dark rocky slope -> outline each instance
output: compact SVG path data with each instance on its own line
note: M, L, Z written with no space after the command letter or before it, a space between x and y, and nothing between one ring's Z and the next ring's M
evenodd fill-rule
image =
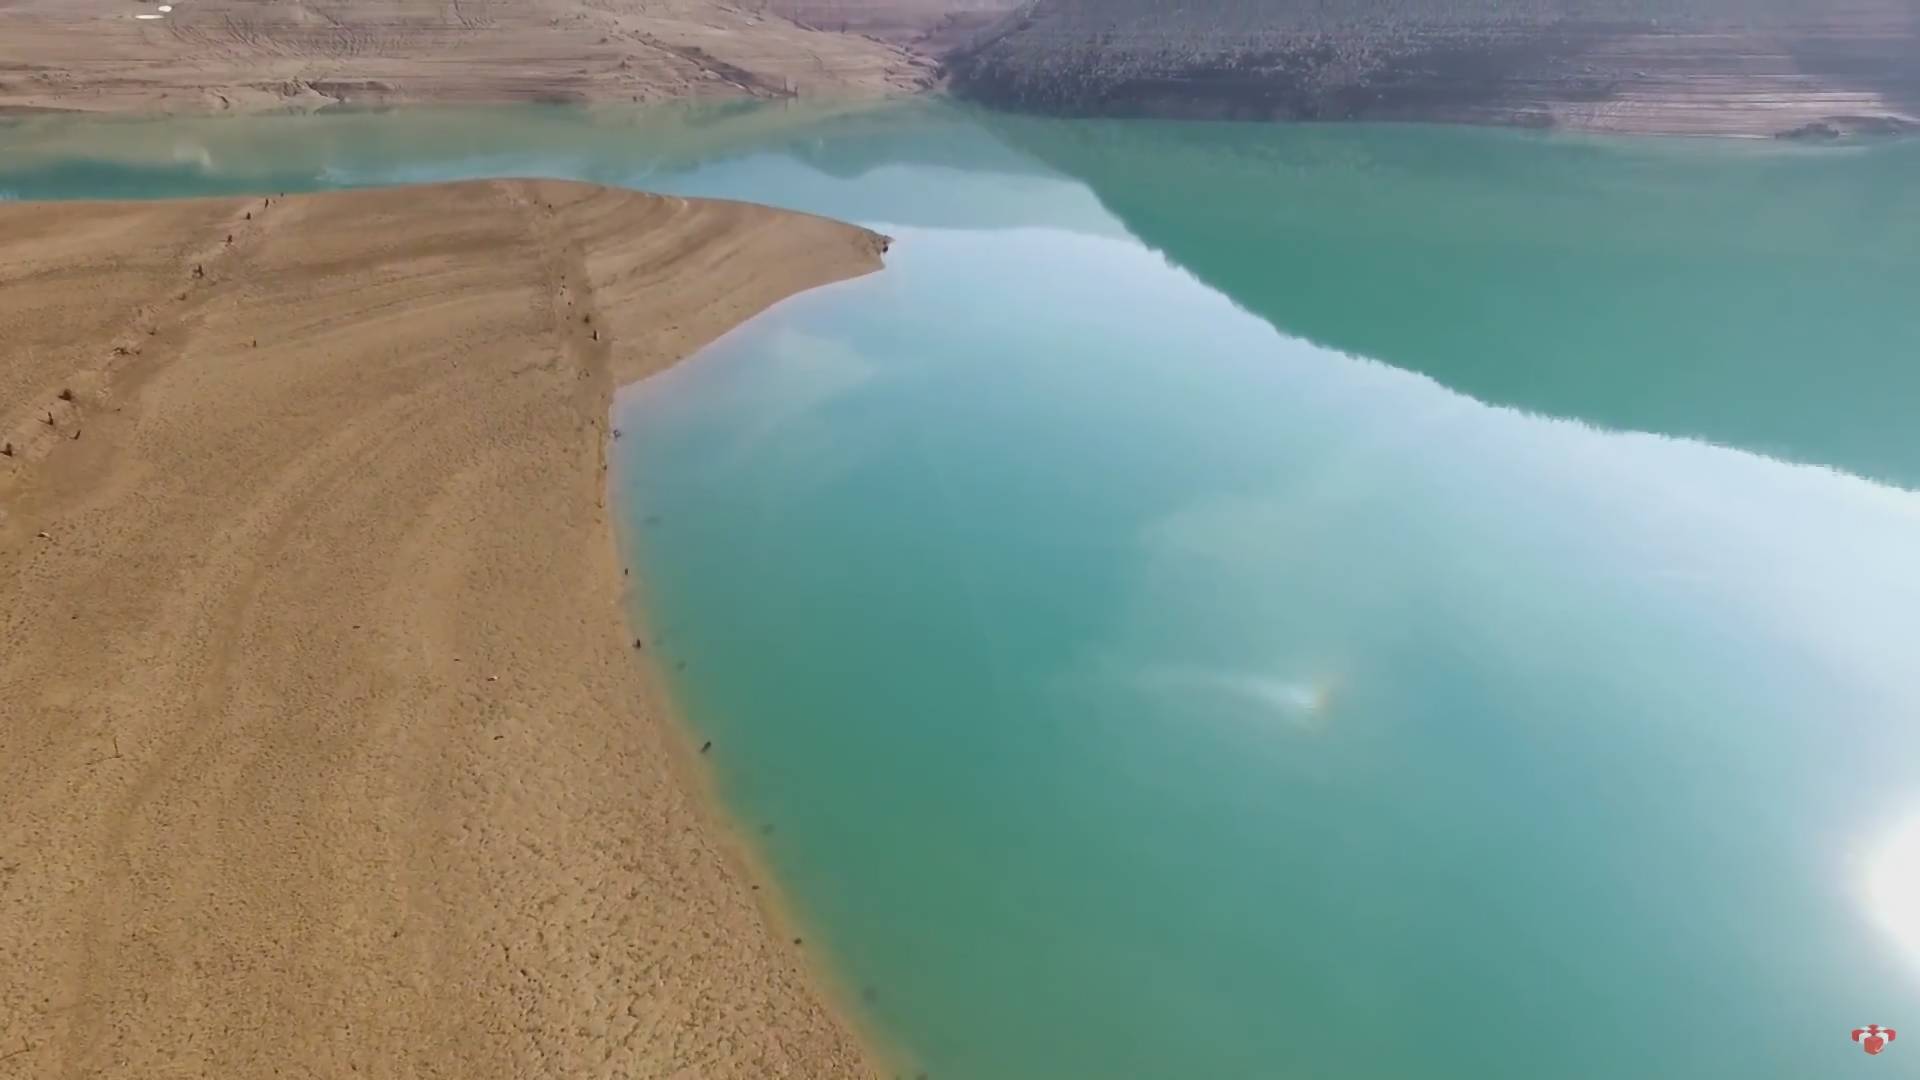
M949 58L949 72L959 93L988 103L1054 113L1261 119L1422 119L1676 133L1753 135L1898 128L1920 111L1920 0L1342 0L1032 0Z
M1019 0L745 0L749 9L765 10L813 28L865 35L912 48L926 56L939 56L967 42L1019 5Z

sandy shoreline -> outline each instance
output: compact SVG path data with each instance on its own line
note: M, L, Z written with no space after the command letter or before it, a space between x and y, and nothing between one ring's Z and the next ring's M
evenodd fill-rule
M842 1027L852 1033L861 1050L865 1067L876 1080L900 1080L913 1074L910 1055L889 1032L880 1028L858 1002L857 991L823 956L755 840L748 824L730 811L714 771L707 767L699 748L704 740L668 689L669 678L652 646L658 634L647 596L647 578L624 569L622 602L631 637L646 644L639 657L650 706L648 715L674 736L667 740L668 760L684 790L694 793L694 806L708 835L741 880L746 881L767 933L777 945L799 943L807 981ZM616 560L629 563L635 538L615 522L610 532ZM607 499L614 500L619 477L617 468L608 468ZM619 412L617 389L613 414Z
M878 1063L824 996L712 810L657 682L634 657L605 492L606 417L613 387L665 367L786 294L877 268L877 238L847 225L738 204L669 199L558 182L495 181L308 196L131 204L0 205L0 333L10 344L0 395L0 682L0 1076L313 1075L848 1077L876 1075Z

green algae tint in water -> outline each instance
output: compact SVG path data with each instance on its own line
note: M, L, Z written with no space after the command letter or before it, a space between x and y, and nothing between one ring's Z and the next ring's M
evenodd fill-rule
M1847 1035L1862 1024L1920 1025L1920 311L1920 143L1820 148L1588 140L1440 129L1045 122L918 107L867 112L422 112L118 125L54 118L0 127L0 188L27 197L287 190L493 174L550 175L763 201L872 222L899 237L885 273L796 298L622 399L618 482L662 651L733 807L769 857L852 1003L936 1080L1583 1078L1829 1078L1913 1074L1906 1040L1869 1059Z

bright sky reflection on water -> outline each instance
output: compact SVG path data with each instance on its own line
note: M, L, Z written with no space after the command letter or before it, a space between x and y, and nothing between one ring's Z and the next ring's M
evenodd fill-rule
M1890 835L1874 853L1868 874L1868 897L1872 915L1920 966L1920 813L1915 813Z

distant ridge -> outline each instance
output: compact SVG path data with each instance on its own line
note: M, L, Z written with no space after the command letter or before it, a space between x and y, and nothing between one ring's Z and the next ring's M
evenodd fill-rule
M1685 134L1818 135L1911 129L1920 111L1920 0L1348 0L1337 5L1314 0L1030 0L949 58L948 71L959 93L995 104L1051 113L1253 119L1413 119Z

